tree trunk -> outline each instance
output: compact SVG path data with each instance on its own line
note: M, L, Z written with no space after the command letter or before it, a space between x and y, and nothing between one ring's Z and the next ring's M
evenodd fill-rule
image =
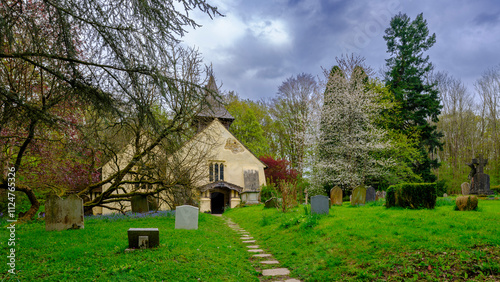
M15 189L24 193L25 193L29 200L31 205L30 209L20 218L19 217L19 221L27 221L33 219L35 216L40 207L40 203L37 199L32 189L27 187L19 187Z

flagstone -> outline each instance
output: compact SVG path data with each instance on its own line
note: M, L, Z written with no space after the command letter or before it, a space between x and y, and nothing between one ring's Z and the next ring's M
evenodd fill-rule
M277 268L275 269L267 269L262 271L263 276L274 276L289 275L290 273L290 271L286 268Z

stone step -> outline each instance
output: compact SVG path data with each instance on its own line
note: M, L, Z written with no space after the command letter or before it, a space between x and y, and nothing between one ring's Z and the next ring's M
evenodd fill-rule
M249 245L251 246L247 246L247 248L256 249L260 248L259 247L258 245Z
M239 239L244 240L250 240L255 238L252 237L242 237Z
M275 269L267 269L262 271L263 276L280 276L289 275L290 273L290 271L286 268L277 268Z
M254 243L257 241L255 240L249 240L245 241L241 241L244 243Z
M270 254L257 254L253 255L253 257L264 258L268 257L272 257L272 255Z
M249 252L265 252L261 249L251 249L249 250L247 251Z
M275 260L265 260L267 261L262 261L259 263L264 264L279 264L279 261Z

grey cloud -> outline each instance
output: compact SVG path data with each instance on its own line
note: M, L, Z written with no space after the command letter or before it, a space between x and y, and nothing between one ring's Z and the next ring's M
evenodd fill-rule
M483 12L476 16L472 21L478 25L494 25L499 23L500 21L500 14L497 12L490 13L488 12Z
M226 60L218 62L206 57L208 62L212 62L217 79L223 82L223 89L238 91L243 97L255 99L273 96L281 82L291 76L303 72L321 76L321 67L329 68L333 65L335 57L347 52L354 52L366 58L366 62L376 71L385 65L385 61L389 56L383 36L391 17L400 11L409 15L412 19L421 12L428 21L429 31L437 34L437 43L427 52L437 71L449 71L451 75L462 79L472 88L473 81L479 77L484 70L500 63L500 58L497 49L500 44L500 16L492 11L499 11L500 2L496 0L479 0L474 2L447 0L441 1L427 0L415 1L397 0L373 1L281 0L274 1L261 0L257 1L241 1L227 16L237 16L243 22L248 24L258 19L262 21L280 20L285 24L291 40L291 45L279 48L248 29L246 33L236 41L217 51L225 55Z

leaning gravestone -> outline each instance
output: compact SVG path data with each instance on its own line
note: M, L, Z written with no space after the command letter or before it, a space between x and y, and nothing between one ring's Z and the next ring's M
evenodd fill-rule
M330 192L330 196L331 204L334 205L342 205L342 198L343 196L342 189L337 186L333 187Z
M84 229L84 217L83 200L76 195L73 194L66 198L67 199L62 199L55 195L49 196L45 204L46 213L45 218L46 231L58 230L77 229Z
M176 213L175 222L175 229L198 229L199 208L192 206L188 205L184 205L182 206L178 206L177 205L175 215Z
M375 189L371 186L369 186L366 190L366 202L371 202L376 201L376 193Z
M469 183L465 182L461 184L461 191L463 196L466 196L470 194L470 187Z
M329 198L323 195L317 195L312 197L311 198L311 214L328 214L329 212Z
M278 203L277 198L275 197L273 197L265 201L265 206L263 207L268 208L276 208Z
M366 202L366 193L367 189L363 186L359 186L355 188L354 188L352 192L351 205L355 206L358 205L364 205Z
M136 195L131 198L131 204L132 212L137 213L145 213L149 211L149 205L147 196L140 195Z

